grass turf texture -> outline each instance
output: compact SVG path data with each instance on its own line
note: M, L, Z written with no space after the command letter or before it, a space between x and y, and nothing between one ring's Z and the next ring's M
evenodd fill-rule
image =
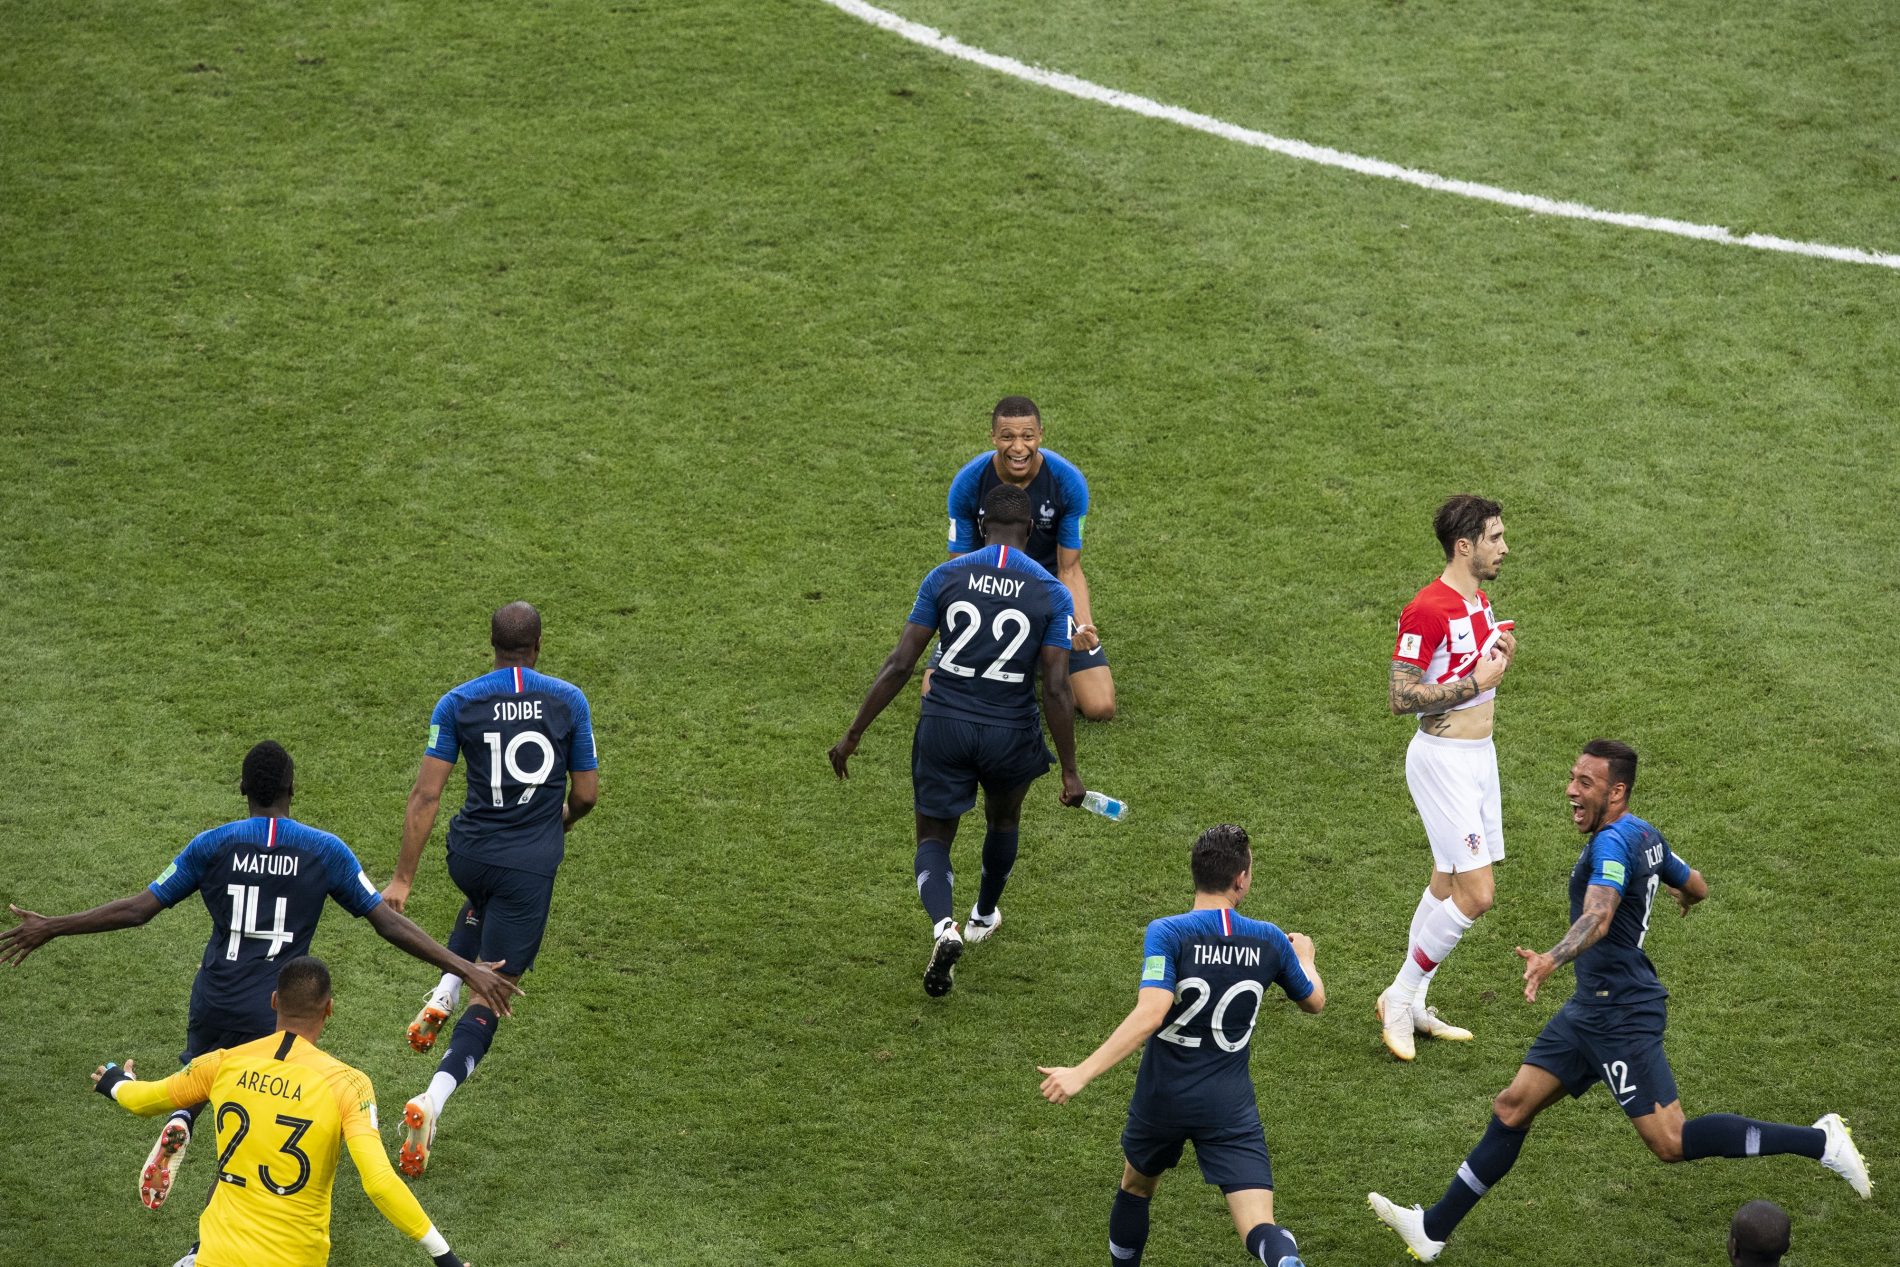
M603 806L576 835L531 996L447 1115L423 1205L477 1263L1081 1263L1099 1260L1132 1061L1060 1111L1037 1100L1032 1065L1083 1057L1132 1002L1142 923L1186 904L1185 844L1210 821L1246 822L1260 846L1254 913L1315 936L1333 1007L1317 1019L1269 1006L1255 1062L1286 1220L1314 1264L1401 1261L1362 1193L1434 1200L1556 1000L1524 1005L1510 946L1555 941L1575 842L1559 794L1575 746L1605 732L1645 752L1638 804L1711 879L1715 897L1686 923L1660 914L1650 945L1676 998L1669 1048L1688 1108L1798 1121L1843 1110L1882 1178L1900 1128L1888 1050L1900 860L1885 803L1900 750L1886 659L1897 611L1894 275L1548 220L1283 161L953 65L810 2L752 3L500 6L20 6L0 61L10 189L0 206L1 566L12 652L0 896L55 913L134 891L194 832L237 814L236 765L249 742L276 736L299 758L298 816L342 834L384 878L432 701L485 666L485 613L524 595L547 615L546 667L590 692L603 759ZM1876 5L1308 9L1061 4L1033 22L1003 4L906 8L974 42L1273 130L1536 192L1892 251L1891 17ZM942 491L997 395L1022 389L1044 403L1052 446L1083 465L1097 497L1086 558L1125 716L1081 735L1084 777L1134 804L1126 825L1055 811L1053 780L1032 794L1005 931L969 956L945 1004L917 988L927 940L909 885L908 695L875 727L842 788L823 762L940 549ZM214 1151L201 1139L163 1216L136 1207L134 1173L154 1130L89 1097L83 1074L106 1057L168 1070L205 924L189 907L137 932L53 944L5 980L0 1263L169 1261L186 1242ZM1443 493L1470 486L1503 500L1514 552L1493 595L1524 644L1499 710L1509 867L1433 998L1480 1040L1391 1065L1370 1019L1428 864L1400 771L1407 724L1383 715L1384 666L1397 607L1438 565L1426 521ZM1450 1251L1463 1263L1714 1262L1733 1207L1766 1194L1790 1209L1802 1267L1888 1262L1900 1247L1891 1209L1799 1159L1662 1168L1596 1093L1553 1111ZM334 911L317 939L341 990L327 1047L375 1078L387 1122L429 1074L400 1034L431 974ZM1238 1261L1223 1207L1189 1168L1163 1185L1148 1263ZM338 1184L335 1264L413 1257L346 1177ZM456 903L436 847L410 911L440 936ZM969 901L980 828L957 846Z

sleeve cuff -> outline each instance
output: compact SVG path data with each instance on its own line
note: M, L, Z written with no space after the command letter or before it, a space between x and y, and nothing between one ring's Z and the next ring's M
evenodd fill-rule
M119 1098L118 1091L123 1084L132 1080L116 1063L109 1063L106 1067L105 1072L95 1085L95 1090L116 1102Z

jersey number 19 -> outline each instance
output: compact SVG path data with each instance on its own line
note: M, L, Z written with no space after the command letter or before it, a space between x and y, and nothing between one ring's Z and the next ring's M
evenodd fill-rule
M484 732L482 737L490 752L490 787L493 805L500 809L505 803L502 781L504 766L509 777L518 783L526 785L516 805L523 805L529 802L537 787L545 782L555 765L555 755L551 742L542 734L533 730L523 730L512 737L504 747L500 732ZM525 769L520 762L521 750L528 745L538 749L540 763L535 769Z

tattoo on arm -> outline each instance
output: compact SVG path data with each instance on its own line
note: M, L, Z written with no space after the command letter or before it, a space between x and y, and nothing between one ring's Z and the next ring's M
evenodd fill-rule
M1394 713L1420 713L1429 714L1442 712L1454 705L1473 698L1479 693L1475 674L1448 683L1426 684L1422 681L1423 671L1414 665L1394 660L1390 666L1389 687L1389 702Z
M1605 886L1591 885L1586 891L1584 910L1574 924L1549 954L1558 966L1571 962L1606 932L1619 900L1615 891Z

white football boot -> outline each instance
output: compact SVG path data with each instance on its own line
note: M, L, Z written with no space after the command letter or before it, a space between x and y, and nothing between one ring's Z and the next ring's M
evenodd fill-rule
M427 1052L434 1044L441 1028L455 1009L458 991L449 989L438 983L425 1000L423 1007L407 1027L407 1039L412 1049L420 1053Z
M1445 1248L1445 1242L1435 1241L1426 1236L1423 1224L1424 1212L1420 1206L1400 1207L1376 1192L1368 1193L1368 1203L1379 1220L1399 1234L1412 1256L1422 1262L1433 1262Z
M1821 1163L1847 1180L1857 1194L1870 1199L1872 1184L1865 1161L1852 1139L1850 1130L1839 1114L1830 1113L1815 1121L1814 1127L1823 1131L1827 1137Z
M1401 1061L1410 1062L1415 1059L1415 1020L1410 996L1395 983L1380 994L1375 1006L1375 1016L1381 1021L1383 1041L1391 1054Z
M426 1092L408 1100L403 1111L404 1140L399 1151L398 1163L402 1173L412 1178L420 1177L426 1170L430 1157L440 1112L432 1097Z
M987 939L1000 926L1001 920L1000 906L993 910L991 916L985 919L978 916L976 908L973 906L969 917L964 926L963 936L966 943L973 945Z
M1437 1040L1463 1042L1473 1041L1474 1035L1470 1030L1443 1021L1438 1015L1435 1008L1413 1006L1412 1013L1415 1032Z

